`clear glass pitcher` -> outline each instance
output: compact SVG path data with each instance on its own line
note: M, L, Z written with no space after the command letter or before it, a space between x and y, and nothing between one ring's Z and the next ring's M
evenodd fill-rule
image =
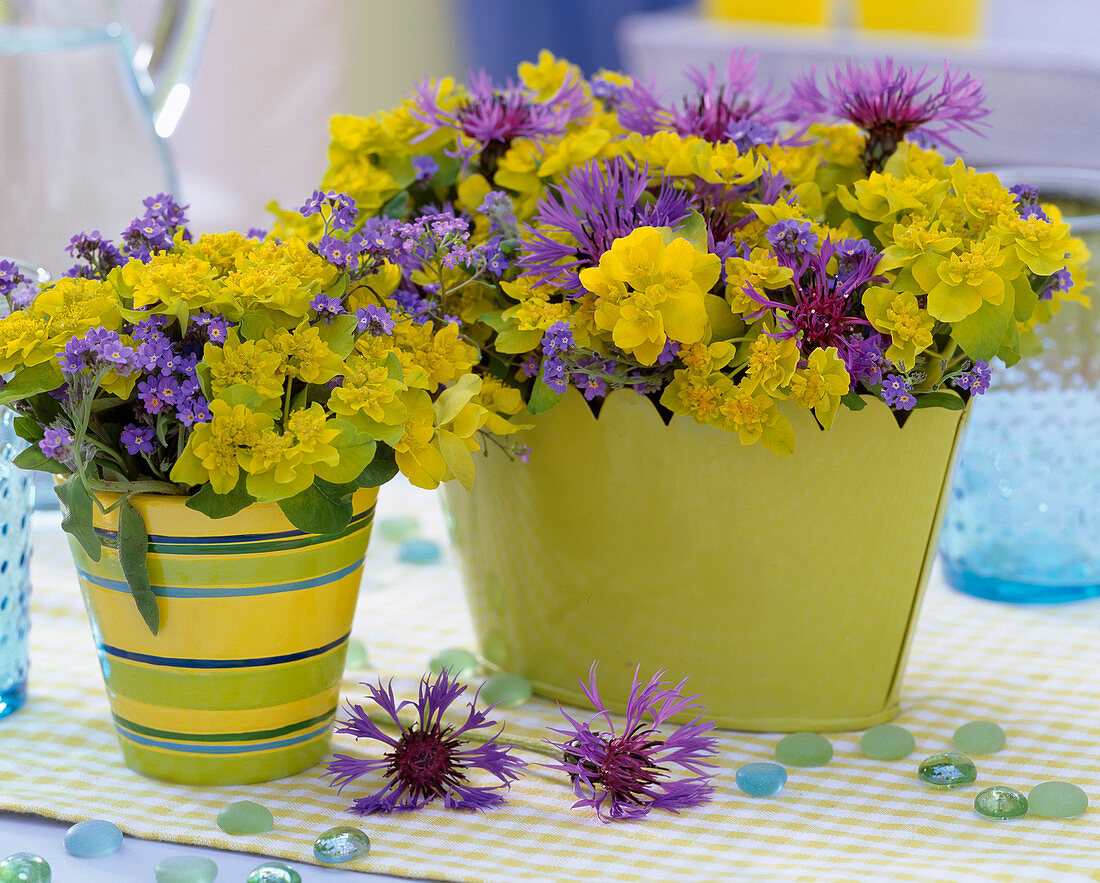
M60 276L72 263L64 251L74 233L96 230L113 239L142 211L141 200L148 195L177 190L166 142L187 103L213 0L163 0L157 8L153 40L139 42L125 24L122 5L116 0L0 0L0 253L18 254ZM146 13L157 4L150 3L139 11Z

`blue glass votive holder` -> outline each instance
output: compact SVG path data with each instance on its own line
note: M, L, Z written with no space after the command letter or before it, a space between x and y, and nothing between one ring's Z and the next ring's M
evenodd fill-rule
M19 709L25 701L29 656L28 645L30 586L29 567L31 551L31 533L34 492L33 474L13 465L12 459L26 444L15 435L13 425L14 413L6 407L0 407L0 717L4 717Z

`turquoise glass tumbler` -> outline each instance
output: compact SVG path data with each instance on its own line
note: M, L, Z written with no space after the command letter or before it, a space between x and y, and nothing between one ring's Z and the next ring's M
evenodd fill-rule
M14 413L6 407L0 407L0 717L7 716L20 708L25 700L29 657L28 644L30 588L29 567L31 551L31 532L34 489L33 475L14 465L12 459L26 444L16 436L13 427Z
M986 599L1031 603L1072 601L1100 596L1100 302L1090 310L1078 303L1067 303L1046 329L1038 328L1044 352L1007 370L994 368L990 391L974 399L938 546L946 580L956 589ZM1084 238L1092 253L1091 278L1100 270L1100 174L1082 172L1075 181L1070 171L1050 172L1058 177L1048 183L1040 170L1021 170L1021 180L1006 183L1031 183L1062 209L1075 235Z

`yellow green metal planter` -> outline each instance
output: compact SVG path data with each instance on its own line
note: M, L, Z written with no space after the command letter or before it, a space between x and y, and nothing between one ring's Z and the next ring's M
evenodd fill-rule
M352 523L342 534L320 536L295 530L275 504L255 504L231 517L215 521L184 506L185 497L135 496L134 503L145 519L149 535L148 569L160 611L161 627L156 637L147 629L126 586L115 549L117 513L95 514L95 526L105 545L100 562L91 561L76 541L70 542L109 697L112 716L127 766L153 778L189 784L243 784L288 776L315 764L327 751L378 489L357 492Z
M557 408L539 417L524 440L533 450L527 465L490 448L470 493L448 485L447 502L481 654L490 665L527 676L540 694L579 705L587 704L576 680L598 659L601 696L621 712L636 665L646 677L658 668L703 696L711 717L724 727L754 731L849 730L888 720L898 712L902 673L929 570L965 411L916 410L900 430L886 405L870 400L861 412L839 414L830 433L819 430L806 410L787 410L797 432L797 450L790 458L739 444L737 437L677 416L667 427L647 399L625 390L610 394L597 420L574 389Z

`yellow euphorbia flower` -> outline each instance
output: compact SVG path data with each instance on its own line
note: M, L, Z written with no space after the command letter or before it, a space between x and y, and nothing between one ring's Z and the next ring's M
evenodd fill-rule
M745 294L745 287L750 286L757 290L768 289L779 289L785 287L793 277L793 270L779 265L777 257L771 249L753 248L748 259L737 257L727 258L725 263L726 279L725 297L734 313L741 314L758 310L761 306Z
M902 212L926 209L935 204L948 188L948 181L909 175L900 177L873 171L867 179L856 181L851 188L838 187L837 196L842 206L850 212L876 222L881 222L892 218Z
M912 369L916 362L916 355L933 344L932 331L936 322L929 313L920 307L915 296L910 292L900 292L878 286L871 286L863 293L862 301L866 316L876 330L890 335L892 342L884 356L898 366L905 366L903 370Z
M750 381L744 380L740 384L734 385L730 382L718 407L718 415L712 423L719 428L738 433L741 445L750 445L759 442L774 453L791 454L794 449L794 432L789 419L779 414L775 400L766 393L754 389Z
M343 373L344 362L321 337L319 328L304 322L292 330L280 328L268 333L268 339L275 352L282 355L282 370L287 376L299 378L309 384L325 384Z
M226 494L235 488L241 473L242 460L250 456L250 450L259 443L265 431L272 429L274 421L269 414L254 411L244 404L231 405L222 399L216 399L210 403L211 418L209 422L196 425L181 456L171 470L170 477L172 481L199 486L209 481L215 493Z
M775 395L780 387L786 386L793 376L800 358L798 343L794 337L777 340L767 333L763 333L750 343L746 372L749 388L759 388L771 395Z
M995 237L988 237L984 240L970 243L966 251L952 253L936 268L941 281L928 292L927 310L933 318L947 322L957 322L976 312L985 301L998 306L1005 300L1006 280L1004 271L997 272L1006 262L1006 254L1002 252Z
M535 93L534 100L538 102L546 102L557 93L568 79L581 80L580 68L564 59L560 59L547 49L541 49L536 63L525 61L519 64L517 70L518 75L523 84Z
M49 342L47 319L28 310L17 310L0 319L0 373L6 373L18 368L35 366L49 361L55 357L58 347Z
M809 356L806 367L797 369L785 393L803 408L812 409L824 429L830 429L838 409L841 397L849 392L851 385L850 376L835 346L825 349L817 348Z
M283 358L267 340L254 341L250 340L241 341L235 330L230 330L223 345L208 343L204 346L203 361L208 367L212 395L216 397L229 387L239 384L245 384L256 390L264 402L281 400L284 391L282 366Z
M342 384L332 391L328 404L333 413L343 416L356 425L361 425L369 432L377 425L385 427L402 425L407 417L405 406L398 396L408 388L394 374L385 363L354 354L347 359L347 367ZM358 418L366 418L367 423ZM377 431L370 434L377 436Z

